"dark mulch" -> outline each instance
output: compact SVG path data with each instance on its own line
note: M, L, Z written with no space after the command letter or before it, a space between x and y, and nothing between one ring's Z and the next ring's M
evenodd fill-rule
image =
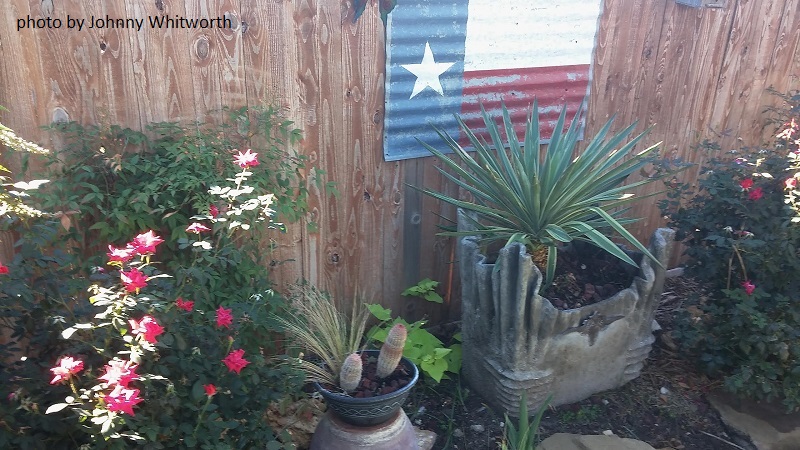
M634 276L637 272L637 268L629 265L595 246L583 243L576 243L572 251L559 251L554 280L552 284L542 295L550 300L555 308L566 309L578 308L604 300L612 296L621 290L631 286Z

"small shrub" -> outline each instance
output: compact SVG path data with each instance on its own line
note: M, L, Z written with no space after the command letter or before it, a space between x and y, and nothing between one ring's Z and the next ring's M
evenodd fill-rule
M33 180L29 182L6 183L10 178L3 173L11 173L6 167L0 165L0 217L11 215L25 217L33 217L40 216L42 212L32 207L25 201L29 195L26 191L35 189L49 180ZM46 155L49 151L31 142L25 140L20 137L11 129L0 123L0 149L6 148L24 153ZM5 108L0 107L0 112Z
M762 148L737 150L710 160L703 168L698 191L687 202L685 189L673 190L669 198L659 205L677 231L677 238L686 244L689 258L687 273L706 283L711 289L710 295L699 302L700 316L686 317L680 330L675 333L689 350L695 353L703 367L711 374L724 377L726 389L759 400L781 400L789 410L800 408L800 295L800 224L793 220L797 216L788 197L796 184L796 147L787 146L782 131L777 141ZM713 144L705 143L705 147L718 150Z
M18 237L15 257L0 274L0 332L9 338L0 348L0 382L10 393L0 401L0 448L126 448L132 438L147 448L248 448L259 444L274 448L292 448L289 437L273 430L263 422L268 402L298 391L302 376L290 368L267 365L278 328L273 313L285 307L285 300L271 289L261 243L267 229L283 226L274 220L281 209L284 220L295 220L305 211L303 184L273 167L297 168L290 159L214 146L206 140L218 135L208 129L200 138L183 128L147 151L113 154L91 149L102 133L78 132L73 136L87 153L82 161L72 152L47 190L33 199L59 211L33 218L5 217L2 225ZM182 204L169 204L174 192L158 187L157 173L169 174L170 169L182 174L174 198ZM147 143L142 135L112 127L122 145ZM268 139L258 142L277 152L284 145ZM145 219L155 223L159 230L142 233ZM148 188L152 197L140 199L136 190ZM137 172L141 180L129 172L144 167L154 172ZM264 186L277 186L277 194L268 193ZM107 227L94 227L93 220L103 220ZM191 158L209 158L206 166ZM125 376L125 383L110 374ZM130 202L115 202L117 196Z
M781 130L777 136L777 147L786 151L789 162L789 178L785 180L786 201L795 212L794 222L800 222L800 90L787 94L778 94L789 107L785 109L774 108L770 109L778 117L773 121L778 124Z
M64 417L62 409L72 410L96 448L127 448L127 438L157 448L191 447L223 444L227 447L245 448L272 440L280 446L273 431L262 422L267 404L284 396L297 380L296 373L267 365L261 348L241 338L253 313L264 308L263 298L253 298L251 304L204 310L197 308L192 300L172 300L169 278L154 268L158 264L152 259L161 238L149 231L139 235L120 252L109 252L109 270L104 280L89 289L94 314L82 317L80 322L64 329L61 335L72 343L50 369L52 390L63 393L63 400L48 407L46 413Z
M7 266L8 273L0 278L0 330L6 338L0 346L0 386L4 387L0 405L0 448L38 449L43 448L74 448L76 442L81 442L81 431L73 424L66 423L62 418L44 414L46 408L55 401L63 400L63 394L47 384L49 365L70 348L70 343L60 338L67 323L89 314L89 303L76 303L74 299L85 292L91 282L76 269L77 261L75 255L67 251L60 233L63 229L59 220L44 216L27 220L6 218L3 222L5 230L10 230L19 235L14 256Z
M443 303L443 298L435 291L440 282L426 278L417 283L417 284L406 289L400 294L403 296L408 296L424 298L427 301L435 303Z
M265 226L218 235L213 252L205 254L203 264L196 264L192 254L182 251L190 241L191 234L185 228L197 215L226 217L231 214L225 192L210 190L215 186L228 186L241 172L229 160L238 149L251 149L258 153L260 165L247 176L247 186L258 192L269 192L272 196L270 207L276 212L274 226L282 230L284 223L294 223L306 214L310 183L322 186L321 172L308 166L307 158L294 152L292 148L301 138L300 131L281 118L274 108L226 110L226 120L220 125L183 126L175 123L156 123L141 132L116 126L83 126L74 122L55 125L51 129L64 143L63 149L51 154L46 163L51 182L34 197L44 210L61 212L68 232L66 236L84 258L84 270L101 265L104 249L97 244L124 241L144 230L153 230L165 239L162 264L186 289L180 294L191 298L206 309L227 302L243 301L269 288L269 268L282 262L269 260L274 237Z
M548 397L535 413L532 418L529 417L527 403L527 397L524 392L520 400L518 425L516 427L509 416L505 414L504 436L501 445L501 450L535 450L540 441L539 428L542 417L553 397Z

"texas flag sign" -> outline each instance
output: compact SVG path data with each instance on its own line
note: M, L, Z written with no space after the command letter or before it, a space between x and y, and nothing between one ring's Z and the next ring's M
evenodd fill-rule
M502 102L508 107L521 139L527 115L535 97L538 101L542 137L548 138L562 108L566 105L568 118L572 118L579 109L585 108L588 97L592 57L602 0L399 0L387 22L386 109L384 125L384 156L387 162L431 155L416 139L446 151L432 124L463 141L454 115L459 114L471 128L482 128L481 106L498 118Z

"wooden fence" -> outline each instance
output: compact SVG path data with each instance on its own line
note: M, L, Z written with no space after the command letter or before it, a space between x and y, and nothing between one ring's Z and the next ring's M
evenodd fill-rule
M412 320L426 314L436 321L459 317L458 296L453 294L444 308L399 296L402 289L427 276L443 282L444 294L459 276L452 269L452 240L435 236L439 220L434 213L452 215L452 211L406 187L406 183L440 188L444 185L431 158L384 163L381 146L384 103L384 30L374 5L354 24L350 2L335 0L130 0L107 2L72 0L5 0L0 7L0 104L10 109L1 119L23 136L47 146L53 144L38 126L66 118L84 123L112 123L139 129L148 123L162 121L218 121L218 109L275 102L303 130L305 138L299 149L338 183L341 198L313 191L310 206L320 229L313 233L298 224L282 237L279 257L297 260L281 267L277 278L284 283L305 278L331 291L345 303L357 293L369 301L380 302ZM595 55L588 133L616 113L618 127L639 119L641 126L655 125L647 141L664 141L665 154L702 163L706 155L691 151L692 145L707 137L717 139L724 149L761 142L770 133L760 112L778 100L765 91L770 85L781 92L800 87L800 0L729 0L723 8L689 8L668 0L605 0ZM233 29L67 29L18 29L17 18L139 18L162 15L232 19ZM652 201L637 206L633 212L644 219L634 229L642 239L663 222ZM684 173L685 179L695 181L697 170Z

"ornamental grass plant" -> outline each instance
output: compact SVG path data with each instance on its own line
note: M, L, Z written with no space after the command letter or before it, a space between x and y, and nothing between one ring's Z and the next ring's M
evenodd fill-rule
M635 262L611 240L610 234L615 233L658 264L658 260L623 226L635 220L625 217L628 204L643 197L634 197L633 190L658 178L647 178L625 185L629 176L640 171L655 154L658 144L633 153L647 132L631 137L636 123L610 136L613 119L606 123L588 143L583 151L578 152L578 142L582 135L579 115L565 130L566 108L562 109L549 142L545 144L540 134L538 106L535 101L526 123L524 140L519 141L507 108L502 106L502 129L488 112L482 112L488 140L468 127L462 118L456 118L473 151L471 152L443 130L435 129L452 153L452 158L426 143L421 143L444 164L438 169L443 176L471 195L471 199L463 200L426 188L420 189L426 194L476 215L473 231L450 231L441 234L456 236L479 235L486 241L520 242L526 246L536 262L546 259L546 286L554 279L558 247L574 240L588 241L625 262L635 266Z
M411 339L420 323L409 326L401 318L391 321L390 312L377 305L364 305L357 300L348 312L339 311L330 295L308 284L292 286L290 310L275 319L282 324L290 348L297 356L282 359L290 365L298 368L306 374L306 381L319 383L324 387L335 386L341 389L341 393L349 395L361 387L362 375L370 375L363 370L372 359L361 352L374 340L382 343L377 357L374 375L380 380L386 379L394 374L403 356L408 357L418 352L415 346L420 344ZM382 321L365 336L366 323L372 311L373 315L378 309L387 316L377 318Z
M327 294L310 285L305 284L292 287L290 310L285 316L276 317L277 322L281 323L292 347L303 352L309 352L308 356L315 359L304 359L304 354L291 360L306 373L307 380L337 385L341 368L347 356L363 349L362 342L369 312L361 303L355 302L350 313L343 313L338 310L332 298Z

